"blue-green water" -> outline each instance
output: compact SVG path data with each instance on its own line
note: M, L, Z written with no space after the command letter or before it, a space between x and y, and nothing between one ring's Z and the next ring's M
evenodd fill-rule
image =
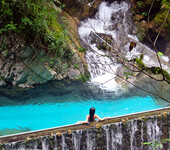
M97 115L102 118L107 116L111 117L116 116L149 110L161 108L167 105L158 103L154 100L150 96L142 97L131 95L126 95L122 97L118 97L114 96L114 93L107 93L100 91L94 91L94 89L90 89L85 85L78 84L74 84L74 86L62 87L51 85L47 85L47 87L42 87L36 88L19 93L17 97L12 97L0 95L0 135L8 134L23 131L32 130L30 131L36 130L54 127L76 123L76 122L81 120L85 120L90 108L95 106Z

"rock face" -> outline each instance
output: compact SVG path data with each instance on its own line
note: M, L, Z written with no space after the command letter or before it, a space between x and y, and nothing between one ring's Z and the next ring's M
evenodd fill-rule
M128 118L125 120L122 119L122 122L104 125L97 124L92 128L80 130L74 130L76 131L69 130L63 133L59 132L55 134L51 133L51 135L35 138L37 139L30 139L28 136L26 141L21 141L0 145L0 149L8 150L9 149L59 149L59 150L63 149L67 149L71 150L73 149L80 150L78 149L85 150L112 150L110 149L116 150L120 149L125 150L139 149L144 150L149 150L154 147L148 147L142 143L146 142L160 142L160 140L165 139L169 137L170 115L164 112L162 115L153 116L145 118L144 116L140 118L133 120L128 120ZM167 142L163 145L164 149L170 149L170 144L169 146Z
M69 22L68 27L68 39L67 48L69 49L69 53L64 54L65 57L70 57L67 55L71 55L71 57L68 62L65 60L62 62L54 58L52 58L51 54L46 53L44 50L33 48L20 38L20 42L16 41L5 42L6 48L1 45L0 49L1 53L0 58L0 86L8 85L12 85L22 87L29 87L38 84L42 84L47 82L51 80L60 80L66 78L73 79L80 79L81 75L88 74L87 66L85 65L84 54L79 53L78 51L81 47L78 35L77 30L78 19L74 17L74 18L67 13L63 11L62 16ZM84 2L82 4L79 1L76 3L83 6ZM17 39L13 35L11 39ZM50 65L51 57L53 62ZM4 38L2 35L0 38ZM11 43L15 43L12 46ZM4 48L7 49L8 50L4 50ZM88 13L85 14L88 15Z
M29 86L36 84L46 83L48 81L52 79L54 75L49 71L43 63L42 60L43 54L35 54L33 50L28 46L26 47L19 52L21 53L17 56L12 55L8 57L8 59L4 61L0 60L1 76L6 84L17 85L22 87Z
M70 1L66 0L58 0L62 3L66 5L65 10L67 12L73 16L79 19L83 19L87 17L87 16L91 16L95 14L93 13L95 13L98 6L102 0L68 0Z
M74 68L73 64L67 71L65 71L58 73L57 70L54 70L47 66L46 62L44 61L48 59L44 52L45 51L39 51L38 50L36 54L34 50L28 46L21 50L19 55L17 56L12 55L8 57L4 61L0 58L1 79L1 80L0 84L3 85L7 84L8 85L13 85L23 87L28 87L37 84L42 84L54 79L60 80L67 77L71 79L75 79L79 77L81 75L79 74L84 74L84 66L79 57L75 54L74 59L74 63L72 64L80 63L78 66L79 69Z

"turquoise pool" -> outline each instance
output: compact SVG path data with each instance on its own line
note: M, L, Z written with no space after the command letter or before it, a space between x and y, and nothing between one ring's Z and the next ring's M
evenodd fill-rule
M60 126L77 123L77 121L84 120L89 111L90 107L96 107L96 113L99 117L112 116L116 116L149 110L161 108L167 105L164 102L163 104L157 103L151 96L141 97L132 95L121 97L114 97L110 96L115 94L113 93L103 93L99 90L94 92L94 89L90 89L85 85L75 85L71 88L70 86L58 89L52 85L50 90L50 84L46 88L42 87L24 91L24 93L19 93L19 96L15 97L3 96L2 94L0 97L0 135L15 133L25 131L30 131ZM96 96L97 93L100 96Z

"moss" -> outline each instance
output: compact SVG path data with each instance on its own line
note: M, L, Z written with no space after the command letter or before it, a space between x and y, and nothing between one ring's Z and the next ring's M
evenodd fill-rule
M96 43L96 39L94 37L91 41L91 45L92 44Z
M0 150L3 150L1 143L0 145Z
M95 128L96 127L98 129L100 129L102 125L100 124L96 124Z
M157 14L153 20L156 22L161 23L162 24L167 14L168 10L166 9L161 10L158 14ZM164 26L167 27L168 27L168 26L170 22L170 18L169 16Z
M167 71L163 70L163 73L166 79L170 81L170 77Z
M160 27L163 23L168 11L168 9L164 9L166 8L162 9L161 12L160 10L158 14L157 12L157 14L154 18L153 20L156 25ZM169 29L170 23L170 17L168 17L163 27L163 31L167 34L168 37L166 38L170 38L169 33L170 35L170 27Z
M162 72L162 69L159 67L150 67L152 68L146 67L146 66L142 61L144 56L145 55L141 54L140 58L136 58L136 60L135 60L137 65L138 65L139 68L146 71L147 72L149 72L155 74L162 74L163 71L163 73L165 78L170 81L170 77L167 71L163 70Z
M80 81L84 82L89 80L90 76L89 75L85 75L81 74L78 79Z
M159 67L152 67L151 69L150 67L150 71L155 74L162 74L162 69ZM170 77L167 71L163 70L163 73L166 79L170 81Z
M163 115L166 119L167 115L167 112L163 112Z
M105 41L110 44L111 44L111 40L110 39L106 39Z
M74 64L74 68L77 69L79 68L78 64Z
M73 131L69 130L66 132L70 135L73 133L71 132Z
M56 135L59 137L61 137L61 132L57 132Z
M136 36L138 37L139 41L141 41L142 42L144 38L143 32L145 32L144 29L146 28L142 28L138 23L137 25L137 31Z
M104 45L99 45L96 47L100 50L106 50L108 48Z

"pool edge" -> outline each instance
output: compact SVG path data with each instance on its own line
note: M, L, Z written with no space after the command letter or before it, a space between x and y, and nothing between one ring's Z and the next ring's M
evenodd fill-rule
M50 135L51 133L55 134L59 132L66 132L69 130L80 130L88 128L92 128L93 127L97 124L103 125L108 124L119 122L120 122L123 120L129 120L141 117L145 117L157 115L161 114L164 112L169 113L170 111L170 107L163 107L165 108L161 108L147 111L143 111L141 112L128 114L119 116L111 117L104 121L100 122L93 122L89 124L74 124L62 126L50 128L38 130L26 132L22 132L22 133L8 135L2 136L0 136L0 144L8 143L10 142L14 142L22 140L26 140L29 136L29 138L34 138L42 136Z

